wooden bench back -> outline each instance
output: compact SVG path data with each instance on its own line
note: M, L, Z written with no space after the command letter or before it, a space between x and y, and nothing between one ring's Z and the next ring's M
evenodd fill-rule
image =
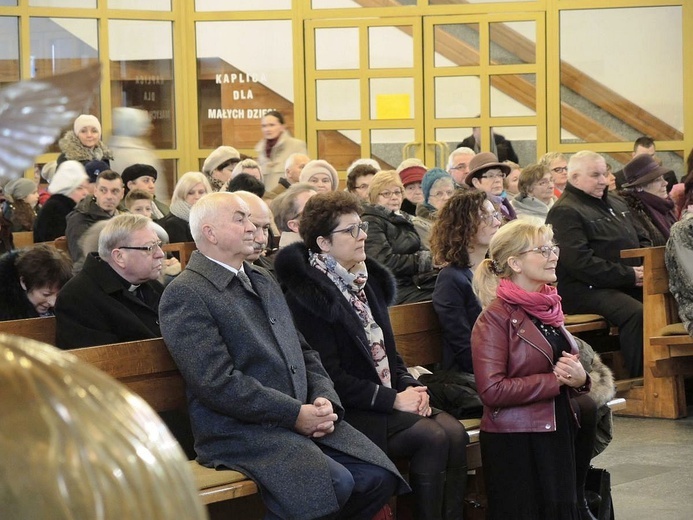
M390 308L389 313L398 352L408 366L428 365L440 362L442 358L442 333L438 317L431 301L417 303L397 305Z
M175 243L164 244L161 249L165 252L173 252L177 253L181 265L181 269L185 269L185 267L193 251L197 249L195 242L179 242Z
M183 379L168 351L163 338L152 339L71 350L70 353L102 370L125 385L131 390L143 398L152 408L158 412L180 409L186 405L185 386Z
M32 318L6 321L0 321L0 332L28 338L52 345L56 345L56 322L55 317Z
M33 231L25 231L21 232L13 232L12 234L14 246L17 249L28 247L34 244Z

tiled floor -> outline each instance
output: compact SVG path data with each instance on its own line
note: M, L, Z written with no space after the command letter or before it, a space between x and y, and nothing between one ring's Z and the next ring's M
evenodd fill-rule
M607 469L611 473L615 518L621 520L693 520L693 407L690 407L688 418L677 420L642 419L619 417L614 417L614 438L605 451L593 460L593 466Z

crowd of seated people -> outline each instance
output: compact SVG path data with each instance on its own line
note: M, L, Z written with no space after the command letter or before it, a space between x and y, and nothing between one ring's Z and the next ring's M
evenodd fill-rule
M595 152L550 153L526 167L501 161L492 153L461 148L450 155L446 171L411 159L390 170L362 158L351 165L342 190L337 170L329 161L308 158L304 144L288 135L282 118L272 114L263 119L263 137L257 162L224 145L209 154L201 170L180 176L169 207L155 194L159 172L149 163L132 163L120 173L107 168L118 157L101 142L101 127L92 115L78 117L47 190L50 195L32 224L36 241L50 241L65 234L75 265L47 244L0 256L3 279L0 320L56 315L58 346L66 349L164 336L189 386L198 453L207 464L237 467L257 480L270 515L323 515L337 510L378 512L387 496L407 490L390 460L408 458L418 518L461 518L461 492L466 478L464 429L446 413L431 408L425 387L408 373L396 349L386 309L389 305L431 300L443 327L443 368L476 375L484 410L482 451L493 518L502 518L511 510L535 511L553 507L574 489L576 498L554 517L591 518L585 510L583 488L586 451L591 453L592 408L581 397L591 386L590 371L579 364L573 339L562 331L562 313L597 313L618 327L620 344L630 376L642 376L642 266L620 257L620 250L666 244L672 286L685 326L693 322L690 226L693 203L693 175L679 184L677 203L666 192L669 170L648 153L638 153L623 167L620 191L610 190L606 159ZM540 396L518 393L516 404L550 400L560 412L549 430L561 434L552 452L528 451L518 464L545 468L541 475L556 476L555 453L571 452L570 467L546 504L526 501L537 474L526 474L527 485L498 510L499 496L506 497L510 477L501 471L510 454L544 432L521 434L515 423L501 432L490 417L504 400L498 387L500 347L515 338L494 339L497 359L491 357L488 336L509 328L497 320L518 311L554 361L550 369L536 361L505 367L519 378L547 380ZM300 445L327 480L348 475L346 487L319 485L319 504L288 503L275 476L264 473L253 432L271 423L293 434L267 439L278 450ZM209 351L192 355L182 342L182 328L194 318L219 333ZM257 382L236 378L235 362L256 363L231 345L239 336L262 348ZM152 220L161 224L171 242L196 242L199 251L184 271L160 249L166 237ZM242 406L218 409L207 401L223 391L273 396L267 404L255 396ZM4 187L16 207L38 193L32 181ZM248 452L221 461L215 456L242 430ZM366 505L369 491L355 467L367 461L367 480L381 482L383 493ZM285 363L290 375L278 395L273 394L278 363ZM278 229L280 253L270 257L273 224ZM212 419L227 425L221 442L210 429ZM220 364L214 378L197 364L209 360ZM575 429L567 411L574 403L583 426ZM206 328L195 325L199 346L210 342ZM92 183L86 165L101 160ZM171 282L165 290L161 276L169 268ZM346 458L340 450L346 442L352 447Z

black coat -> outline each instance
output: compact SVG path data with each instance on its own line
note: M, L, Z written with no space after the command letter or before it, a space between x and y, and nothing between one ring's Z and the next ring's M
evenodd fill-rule
M5 254L0 257L0 321L4 321L40 317L27 297L20 284L19 277L16 267L16 260L18 255L18 251L13 251Z
M62 194L53 194L40 210L34 224L34 243L51 241L66 234L67 219L67 215L73 211L76 205L74 200Z
M298 329L305 337L309 345L320 353L322 363L332 379L345 411L345 420L362 432L385 451L387 442L387 415L392 412L397 393L411 386L420 386L419 382L409 374L403 361L397 352L388 312L388 305L392 304L395 291L392 275L382 266L373 260L367 259L368 280L365 291L373 317L382 330L391 374L392 389L383 386L374 365L363 326L358 316L344 296L327 276L308 264L308 250L304 243L297 243L280 250L275 261L276 274L285 290L286 298Z
M497 152L497 157L500 163L508 160L516 163L520 163L518 157L512 145L511 141L509 141L502 135L494 133L493 135ZM457 145L457 148L466 147L471 149L478 153L481 151L478 143L473 135L470 135Z
M651 245L634 221L628 207L621 198L605 193L601 199L594 198L568 183L563 194L548 212L546 223L553 226L555 240L561 248L556 271L558 282L558 291L569 304L572 298L580 298L582 293L589 288L633 289L635 285L635 274L631 266L638 265L637 260L621 259L620 250L644 247Z
M189 222L171 213L156 222L163 227L169 236L169 243L189 242L194 242L190 229Z
M130 284L123 279L105 262L96 254L87 254L83 269L60 290L56 303L56 344L59 348L68 349L161 337L158 314L159 301L164 287L157 281L151 281L141 284L140 288L143 292L146 304L128 290Z

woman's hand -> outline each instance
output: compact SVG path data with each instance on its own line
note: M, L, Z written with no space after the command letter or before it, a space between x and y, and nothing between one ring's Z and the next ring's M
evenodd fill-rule
M554 372L560 384L564 384L574 388L578 388L584 385L588 379L585 371L579 360L579 356L576 354L571 354L564 351L554 367Z
M397 410L413 413L424 416L430 416L431 412L429 404L429 397L427 391L427 387L423 386L413 386L407 388L403 391L398 393L395 400L394 407Z

